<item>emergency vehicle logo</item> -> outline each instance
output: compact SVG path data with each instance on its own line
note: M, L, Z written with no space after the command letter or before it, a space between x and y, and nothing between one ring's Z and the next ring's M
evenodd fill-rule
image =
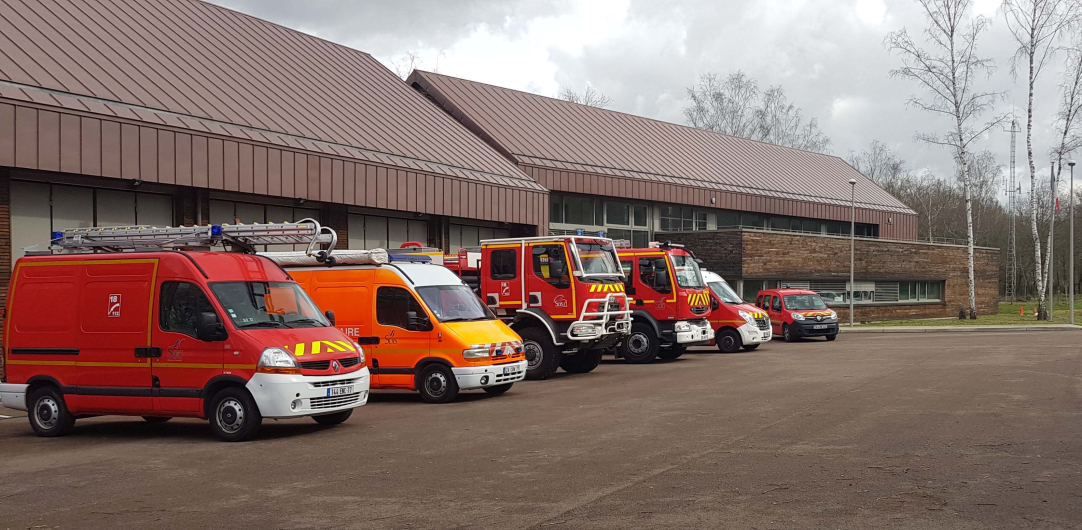
M107 317L121 317L121 294L109 294L108 297L108 310Z
M508 282L502 282L501 285L501 296L509 296L511 295L510 286Z
M331 367L334 372L338 372L340 369L340 365L338 361L336 360L332 360L331 365Z
M390 333L384 337L386 345L387 344L397 344L398 342L396 337L395 339L395 330L392 329Z
M179 348L183 339L178 339L173 345L166 348L168 353L167 359L171 361L179 361L183 359L183 350Z
M555 298L553 303L555 307L564 308L568 307L568 301L564 295L557 295Z
M598 292L624 292L625 288L624 284L620 283L616 283L614 284L591 284L589 292L593 293Z
M700 293L692 293L688 295L688 301L689 305L694 306L703 306L709 304L709 295L704 292Z

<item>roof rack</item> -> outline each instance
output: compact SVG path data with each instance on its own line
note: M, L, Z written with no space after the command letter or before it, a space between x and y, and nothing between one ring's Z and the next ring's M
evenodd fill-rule
M245 253L255 253L257 245L274 245L291 244L308 245L304 255L316 257L321 262L329 256L337 241L337 233L332 229L321 225L313 219L305 219L295 223L259 223L249 224L166 227L138 226L116 227L74 228L52 233L50 250L66 251L73 250L108 252L131 250L173 249L199 247L227 246Z

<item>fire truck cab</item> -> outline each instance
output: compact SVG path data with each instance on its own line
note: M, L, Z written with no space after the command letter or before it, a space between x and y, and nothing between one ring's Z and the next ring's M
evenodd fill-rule
M624 290L624 279L612 241L602 237L552 236L487 240L481 242L479 269L479 293L483 301L521 336L526 357L528 379L544 379L552 375L558 366L571 373L587 373L599 365L603 351L616 345L631 330L631 313Z
M617 355L632 363L649 363L659 356L663 359L674 359L682 355L688 345L709 341L712 337L712 331L706 317L710 310L710 300L699 266L692 253L681 246L667 243L651 243L649 248L620 248L618 252L621 266L625 275L626 292L630 296L633 320L631 332L618 346Z

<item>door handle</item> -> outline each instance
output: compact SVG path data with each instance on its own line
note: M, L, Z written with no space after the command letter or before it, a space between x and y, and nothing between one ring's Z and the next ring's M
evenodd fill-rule
M162 355L162 349L159 347L136 347L134 356L137 358L160 358Z

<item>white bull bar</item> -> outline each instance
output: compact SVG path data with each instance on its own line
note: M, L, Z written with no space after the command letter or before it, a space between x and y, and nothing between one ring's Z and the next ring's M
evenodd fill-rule
M584 301L580 314L580 319L570 324L566 333L568 340L585 341L590 341L598 339L607 334L630 334L631 322L631 310L625 294L618 298L616 293L610 293L604 298L595 298ZM609 309L611 302L620 302L622 300L622 306L628 309L613 311ZM586 311L591 303L599 303L603 311ZM598 318L594 320L587 320L587 318Z

